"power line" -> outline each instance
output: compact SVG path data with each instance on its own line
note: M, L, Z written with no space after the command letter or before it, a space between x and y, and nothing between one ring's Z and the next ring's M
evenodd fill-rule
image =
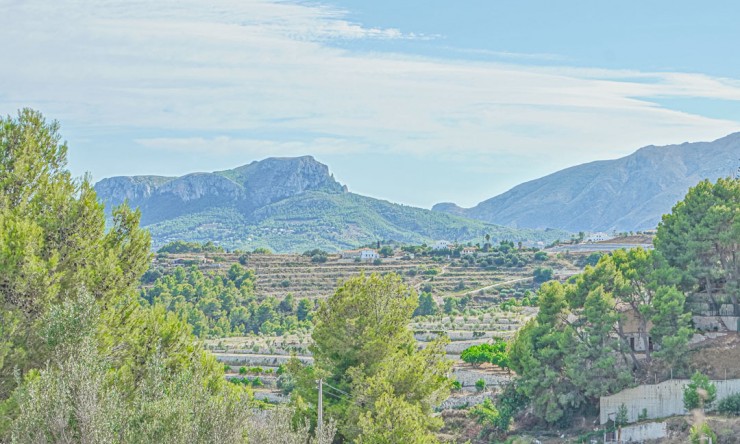
M326 391L322 394L330 396L341 401L346 399L344 398L343 398L330 392Z
M331 385L324 381L323 384L330 388L334 389L335 390L348 396L352 397L353 395L345 391Z

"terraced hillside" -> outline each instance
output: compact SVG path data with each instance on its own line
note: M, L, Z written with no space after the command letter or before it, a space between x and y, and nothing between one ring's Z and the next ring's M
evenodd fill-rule
M488 266L470 265L470 261L426 256L412 258L397 256L381 259L381 263L357 262L350 259L341 259L339 255L330 255L325 263L315 263L307 256L292 254L252 254L246 257L228 253L188 254L159 254L152 267L165 272L179 266L196 266L205 272L224 273L234 264L239 264L255 272L255 292L261 297L273 296L279 299L291 294L296 298L320 299L333 294L338 282L361 273L396 273L402 276L406 282L419 290L429 291L436 297L472 295L477 299L485 299L509 294L511 288L520 289L519 294L532 285L533 270L537 267L550 267L567 275L575 272L571 263L554 257L543 261L532 261L533 252L521 253L526 259L516 266ZM481 259L485 257L485 252L475 255Z

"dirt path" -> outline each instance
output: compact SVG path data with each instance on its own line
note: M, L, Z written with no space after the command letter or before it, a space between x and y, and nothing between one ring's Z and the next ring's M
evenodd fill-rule
M532 276L528 277L522 278L497 283L483 287L473 290L465 292L455 295L456 296L463 297L467 295L471 295L483 291L500 286L504 286L520 282L533 280Z

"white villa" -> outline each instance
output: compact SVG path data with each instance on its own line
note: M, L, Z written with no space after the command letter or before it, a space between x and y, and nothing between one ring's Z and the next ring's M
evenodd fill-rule
M444 240L440 240L435 242L432 246L433 251L434 250L449 250L453 248L454 244L448 241Z
M604 232L595 232L597 233L592 233L584 240L587 242L599 242L608 240L613 238L614 237Z
M370 249L361 249L359 250L354 250L342 251L341 255L343 259L358 259L362 261L370 261L381 258L377 251Z
M369 249L364 249L359 252L359 254L360 260L367 261L378 259L380 258L380 255L375 250Z

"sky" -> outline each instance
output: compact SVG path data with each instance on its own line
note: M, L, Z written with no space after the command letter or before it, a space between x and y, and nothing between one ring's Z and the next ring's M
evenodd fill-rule
M313 155L353 192L425 208L447 200L468 207L522 183L579 163L625 156L642 146L713 140L740 130L740 59L738 55L740 2L666 0L605 2L583 1L415 0L394 1L158 0L0 0L0 114L8 116L28 106L59 122L69 146L69 167L75 175L90 174L94 180L119 175L172 175L229 169L266 157Z

